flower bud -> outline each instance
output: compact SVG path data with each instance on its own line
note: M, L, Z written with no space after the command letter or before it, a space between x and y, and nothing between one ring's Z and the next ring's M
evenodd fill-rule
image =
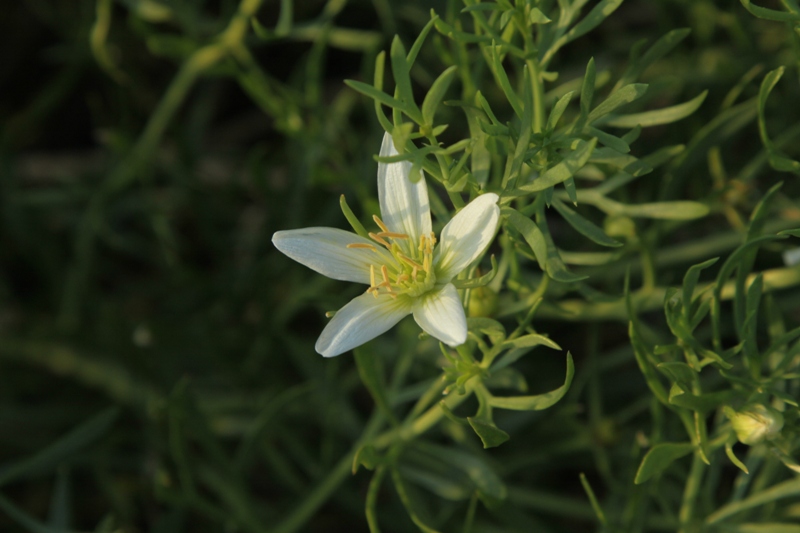
M725 414L730 420L739 441L748 445L753 445L761 442L766 439L771 440L779 434L784 424L783 413L760 404L756 404L737 412L727 406L724 410Z

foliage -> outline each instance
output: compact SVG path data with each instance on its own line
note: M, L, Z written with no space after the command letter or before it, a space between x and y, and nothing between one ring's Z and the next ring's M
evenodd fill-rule
M770 3L663 0L323 1L39 0L26 2L6 18L0 155L2 224L0 352L0 429L0 529L12 531L466 531L798 531L800 312L797 68L800 64L800 6L793 0ZM500 195L501 225L486 257L454 280L468 313L469 340L455 349L424 336L411 321L347 354L324 360L312 348L326 315L357 292L289 262L269 244L275 230L349 224L362 235L377 212L375 163L402 160L427 176L436 233L468 202L487 190ZM384 130L392 134L399 156L376 157Z

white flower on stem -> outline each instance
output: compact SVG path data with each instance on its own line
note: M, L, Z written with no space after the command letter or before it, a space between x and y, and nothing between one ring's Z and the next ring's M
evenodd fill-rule
M358 346L385 332L410 313L425 332L451 346L457 346L466 342L467 326L464 310L457 291L451 280L479 257L493 240L499 217L498 196L492 192L479 196L458 212L443 229L438 245L432 229L427 187L423 176L415 183L410 180L411 162L404 161L378 165L378 191L382 218L373 217L378 230L365 238L350 232L334 228L316 227L276 232L271 240L279 250L296 261L330 278L366 284L368 289L339 310L324 329L315 346L316 350L325 357L333 357ZM390 135L385 133L380 153L383 157L397 155Z

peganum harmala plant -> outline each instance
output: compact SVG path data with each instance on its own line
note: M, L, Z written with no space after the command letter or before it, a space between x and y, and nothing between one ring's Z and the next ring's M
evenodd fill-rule
M2 293L0 527L36 531L331 531L727 531L750 532L797 531L798 249L796 68L798 12L796 1L726 3L709 0L369 1L349 0L188 2L176 0L47 0L23 3L62 40L40 56L64 66L21 108L13 90L5 93L0 112L14 111L0 138ZM103 154L82 171L42 177L34 171L53 154L22 153L39 131L60 131L52 110L69 109L67 94L91 107L91 149ZM320 271L370 286L366 295L285 261L268 242L275 230L278 247ZM375 188L375 168L416 193L417 203ZM327 240L284 231L309 226L340 227L346 219L354 229ZM15 49L0 78L37 54L16 54L27 42L9 31ZM376 303L354 321L350 299ZM70 116L68 133L88 128ZM369 328L388 309L392 319Z

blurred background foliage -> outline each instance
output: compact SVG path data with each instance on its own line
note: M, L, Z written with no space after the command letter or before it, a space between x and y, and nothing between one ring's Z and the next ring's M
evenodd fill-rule
M395 33L409 47L434 11L451 21L464 6L454 1L328 0L279 1L129 0L25 0L6 7L0 26L0 428L0 531L74 531L366 531L364 499L375 496L385 531L415 531L401 497L388 489L370 497L365 469L350 477L350 454L374 408L350 355L324 361L312 348L327 311L338 308L359 290L298 267L271 247L270 236L276 230L310 226L345 227L336 199L344 192L360 216L377 212L374 156L382 134L371 101L344 85L343 79L372 80L376 54L388 48ZM634 282L679 287L689 266L734 251L754 208L769 188L784 179L765 224L770 233L800 225L797 176L769 167L756 120L756 101L762 77L780 65L787 69L765 104L770 137L792 158L798 159L798 35L790 23L755 18L737 2L702 0L628 0L598 28L562 50L551 65L561 81L581 80L589 57L615 80L623 71L638 40L653 40L676 28L691 28L690 37L645 72L647 109L681 103L709 90L702 108L681 122L644 130L634 149L642 155L676 143L690 146L677 174L641 179L623 193L628 201L691 199L708 203L712 215L690 224L637 223L636 236L646 242L657 279L640 280L640 257L627 255L592 273L595 288L620 295L627 269ZM631 350L624 301L572 317L543 307L535 326L575 355L577 373L568 397L547 412L500 413L496 422L513 438L483 457L508 487L506 501L477 511L472 531L594 531L599 521L579 478L581 472L620 531L673 530L689 462L678 462L659 490L632 484L651 430L663 423ZM476 508L476 498L458 469L434 479L424 474L441 466L442 443L454 440L479 451L479 440L455 422L442 428L404 471L421 500L436 493L426 512L445 531L457 531ZM403 353L431 354L431 340L418 347L416 326L407 322L373 343L387 369L396 364L406 382L428 384L438 375L440 362L431 356L401 357ZM421 95L445 67L446 39L433 32L410 74ZM563 358L538 354L517 366L539 392L563 383ZM699 502L709 513L729 499L736 468L716 469ZM660 298L639 305L640 326L652 340L668 334ZM796 283L771 297L790 329L800 321ZM787 243L766 243L753 269L779 268ZM550 228L560 248L579 251L585 242L563 223ZM458 109L441 108L441 122L466 128ZM395 398L401 408L424 389L408 387ZM772 466L764 485L789 478L789 471ZM797 503L782 513L797 524ZM748 516L755 523L769 515L769 508Z

